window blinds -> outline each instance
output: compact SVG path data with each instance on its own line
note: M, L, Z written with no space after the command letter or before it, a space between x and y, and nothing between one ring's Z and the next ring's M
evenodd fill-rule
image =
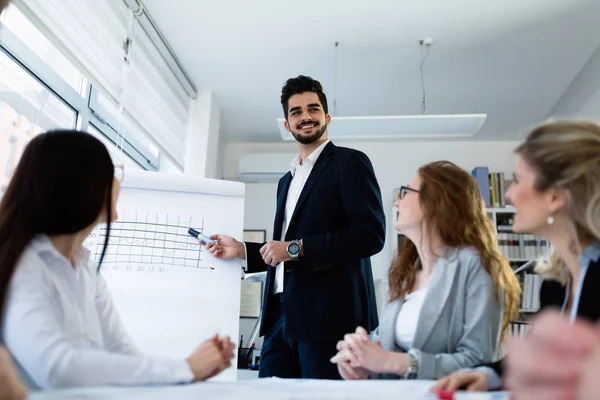
M182 169L184 165L190 98L133 14L122 0L62 0L58 1L38 0L13 0L15 4L28 19L96 86L116 105L121 105L125 119L138 125L163 153ZM128 38L133 40L127 55L125 42Z

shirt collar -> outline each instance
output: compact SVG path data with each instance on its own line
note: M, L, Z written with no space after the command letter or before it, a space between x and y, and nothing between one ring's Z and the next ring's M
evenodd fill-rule
M54 257L62 259L70 263L63 254L58 251L48 236L44 234L41 234L34 237L34 238L31 242L30 246L38 255L49 254ZM91 252L84 247L82 247L76 251L74 255L74 260L77 267L90 258Z
M581 260L581 266L587 266L593 262L597 262L600 258L600 240L595 240L593 243L586 247L583 253Z
M327 145L331 141L328 139L312 152L307 158L304 162L304 164L301 164L301 157L299 153L291 162L289 166L289 170L293 178L297 169L303 165L314 165L322 152Z

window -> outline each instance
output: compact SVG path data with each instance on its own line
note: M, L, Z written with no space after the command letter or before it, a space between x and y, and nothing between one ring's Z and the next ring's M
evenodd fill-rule
M0 193L3 193L12 175L24 148L31 139L43 131L56 128L74 128L77 120L77 113L5 54L0 51Z
M52 70L61 70L57 74L73 88L81 90L74 68L83 73L96 92L102 93L106 99L90 98L93 114L121 135L139 151L135 142L142 146L142 152L150 168L155 166L154 158L160 152L183 170L185 159L187 131L191 99L197 95L195 89L145 9L137 0L113 0L91 1L69 0L54 1L42 0L13 0L20 13L12 12L14 22L5 24L16 32L19 38L24 37L36 56ZM97 106L110 109L105 99L113 106L118 104L119 126L115 128L114 112L110 115L101 114ZM55 60L53 52L46 49L47 44L55 46L62 55ZM96 126L102 133L110 135L102 126ZM22 36L20 30L25 30L26 35Z
M86 82L84 77L73 65L16 7L11 5L6 10L2 15L0 20L5 27L10 30L16 35L47 65L75 90L83 96Z
M121 151L111 142L105 137L101 131L97 129L94 125L90 124L87 131L98 139L104 143L108 150L114 165L118 165L123 164L129 169L134 169L141 170L142 168L136 163L131 160L126 154Z
M123 152L129 155L132 160L145 169L155 170L159 170L159 162L160 152L146 136L144 131L140 128L124 113L120 113L116 106L104 95L97 89L90 87L89 108L91 112L90 123L95 125L95 129L99 131L117 147ZM144 149L143 153L140 149Z
M128 129L134 138L150 151L155 157L159 157L159 149L147 138L145 133L138 127L134 124L121 121L116 124L121 125L125 124L128 127L122 130ZM116 106L111 102L109 98L100 92L97 94L97 103L95 103L93 99L89 107L93 110L98 112L103 115L112 115L117 116L120 114ZM118 131L121 130L116 126L113 127ZM94 93L91 98L94 99Z
M160 151L148 137L125 116L120 117L119 110L102 96L80 71L17 7L11 5L0 18L0 195L4 191L27 143L36 135L51 129L78 129L93 134L106 145L113 159L132 168L158 171L160 164ZM122 126L116 125L115 121L121 122Z
M14 61L4 53L0 53L0 100L4 103L11 104L19 113L38 125L45 130L59 127L64 128L74 128L76 124L76 112L52 93L38 81Z

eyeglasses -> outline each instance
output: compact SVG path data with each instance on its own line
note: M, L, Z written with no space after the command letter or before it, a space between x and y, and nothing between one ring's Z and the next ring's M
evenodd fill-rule
M114 167L114 177L120 182L122 182L124 178L124 165L117 165L115 166Z
M420 191L409 187L407 186L401 186L399 194L400 199L403 199L409 191L419 193Z

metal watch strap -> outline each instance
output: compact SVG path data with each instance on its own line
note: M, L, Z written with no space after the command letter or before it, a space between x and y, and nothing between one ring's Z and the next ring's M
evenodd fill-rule
M405 372L404 378L408 380L409 379L413 380L418 378L418 360L415 354L411 351L410 350L407 354L409 358L409 369L408 367L406 374Z
M292 240L290 244L294 243L295 244L300 248L300 250L297 254L293 255L289 253L289 249L288 251L288 255L292 258L293 261L298 259L300 254L301 248L300 242L297 240Z

